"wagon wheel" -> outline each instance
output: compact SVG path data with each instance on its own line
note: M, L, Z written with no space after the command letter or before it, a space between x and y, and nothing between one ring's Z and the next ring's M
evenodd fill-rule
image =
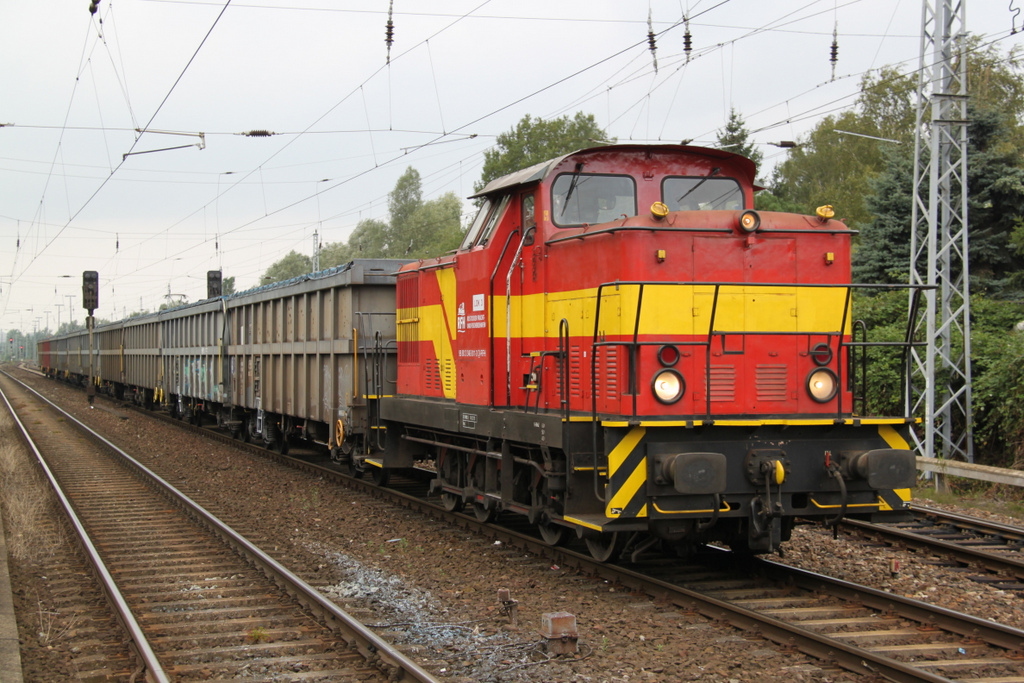
M603 533L598 536L585 538L585 542L592 557L599 562L606 562L617 557L622 550L625 544L626 537L617 532L611 533Z
M335 438L335 447L332 451L332 459L339 460L345 459L341 456L350 456L354 449L354 443L351 435L346 431L343 420L339 419L336 421ZM335 449L337 450L337 457L335 457Z
M279 434L275 439L272 445L274 451L282 455L287 455L289 451L289 445L288 438L283 434Z
M371 472L372 480L377 486L384 487L388 485L390 477L390 470L382 467L372 467Z
M568 540L571 529L565 526L553 523L546 523L542 522L537 525L542 540L549 546L561 546Z
M488 509L482 504L475 501L472 505L474 516L481 523L488 523L493 522L497 515L497 511L493 508Z
M441 503L444 509L450 512L458 512L462 510L464 506L464 502L461 496L457 494L446 492L441 492Z
M348 464L349 475L357 479L361 479L366 470L365 462L361 458L355 457L351 457Z

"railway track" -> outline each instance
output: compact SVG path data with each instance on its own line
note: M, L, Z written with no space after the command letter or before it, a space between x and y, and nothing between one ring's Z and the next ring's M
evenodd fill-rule
M821 659L825 666L838 666L865 675L899 681L973 681L977 683L1006 683L1024 680L1024 631L902 597L765 561L716 552L697 555L690 562L653 556L629 567L597 563L584 552L550 546L530 533L479 523L473 516L449 512L423 495L423 488L412 479L402 487L406 492L380 488L370 481L355 480L329 467L259 449L266 455L334 481L481 534L510 548L525 549L561 565L619 584L719 622L727 623ZM229 436L213 435L228 442Z
M964 572L972 579L1010 591L1024 592L1024 529L969 516L928 507L915 505L912 510L914 517L910 521L891 524L876 524L855 520L844 520L840 526L840 532L851 537L866 537L892 547L927 553L933 556L932 563L941 563Z
M433 677L365 627L115 446L27 387L5 376L0 383L11 414L31 413L31 420L17 419L18 426L56 484L84 548L124 628L139 667L150 681L244 678L248 680L323 680L436 681Z

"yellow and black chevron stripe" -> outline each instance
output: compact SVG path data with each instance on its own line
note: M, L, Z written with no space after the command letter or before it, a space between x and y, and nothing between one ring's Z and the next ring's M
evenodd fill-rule
M647 517L648 513L645 487L647 475L647 466L646 449L641 446L646 432L646 427L636 426L629 430L608 455L608 479L606 513L607 518L630 518Z

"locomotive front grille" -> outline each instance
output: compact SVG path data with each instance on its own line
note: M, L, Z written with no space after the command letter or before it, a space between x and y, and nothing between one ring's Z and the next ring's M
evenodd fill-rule
M710 401L715 402L734 402L736 391L736 371L735 366L729 365L711 365L710 370L709 395Z
M755 380L757 401L785 401L787 398L788 368L786 364L758 364L755 370Z
M570 346L569 365L569 385L570 397L575 398L579 398L583 397L582 388L581 347L578 344Z
M433 391L440 392L442 388L440 373L438 366L438 361L434 361L425 363L425 385L428 390Z
M603 385L605 392L605 397L612 400L619 399L619 353L617 347L602 347L600 352L602 361L601 366L603 371L600 376L604 379Z

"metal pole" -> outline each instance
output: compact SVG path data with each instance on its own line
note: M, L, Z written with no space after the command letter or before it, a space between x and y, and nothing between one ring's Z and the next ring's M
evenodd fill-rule
M88 331L89 367L89 374L87 392L87 397L90 408L94 407L93 406L95 394L94 371L94 344L93 340L94 318L91 311L86 319L86 323Z

